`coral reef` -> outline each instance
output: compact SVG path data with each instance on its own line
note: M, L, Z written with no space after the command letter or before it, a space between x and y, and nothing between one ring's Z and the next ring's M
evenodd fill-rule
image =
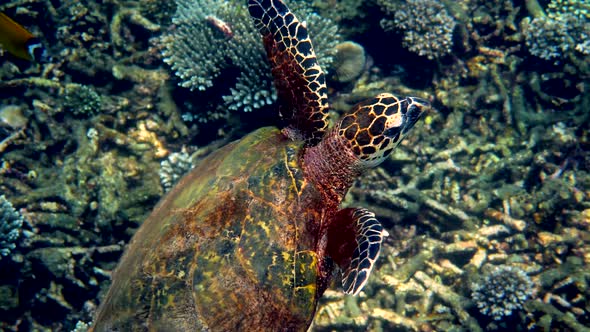
M176 137L189 135L175 108L160 108L159 113L152 112L155 105L164 105L166 99L165 70L149 64L155 59L147 49L149 42L142 26L145 22L129 12L130 6L122 10L117 3L99 4L93 1L81 2L76 1L38 2L11 1L1 3L0 9L18 21L31 26L31 31L45 42L54 59L52 63L42 64L14 62L6 53L2 55L0 102L2 124L0 128L0 191L28 222L10 259L1 259L0 294L0 330L70 331L78 320L90 321L101 289L106 287L112 269L123 251L123 244L162 194L157 174L159 155L168 151L162 144L164 136ZM111 45L111 35L123 42L118 46ZM111 23L115 16L120 19L111 34Z
M448 12L445 7L441 2L434 0L407 0L402 2L387 0L379 0L378 2L382 8L390 17L382 19L380 23L384 30L389 31L402 30L404 46L421 56L425 56L429 59L433 59L442 57L450 53L453 45L453 33L456 23L454 19Z
M25 222L24 217L14 209L13 205L6 199L4 195L0 195L0 261L3 256L9 256L16 247L17 242L21 236L23 223Z
M472 283L472 297L480 311L484 314L491 317L495 320L501 320L519 310L523 308L524 302L533 296L533 283L523 270L519 268L505 265L494 267L491 271L486 274L480 282Z
M332 292L324 299L314 323L314 330L325 331L337 329L422 331L427 330L520 330L539 329L588 330L589 316L583 306L588 303L589 254L587 217L581 212L588 209L590 175L586 125L589 116L583 110L590 102L583 92L588 83L579 70L572 76L566 70L529 65L534 63L524 51L526 43L519 31L518 9L510 1L492 2L473 0L446 6L457 22L456 33L458 48L455 52L456 61L442 64L433 83L439 111L426 116L423 126L392 155L391 160L352 190L348 203L369 205L388 228L390 235L384 254L389 256L378 270L379 278L370 282L363 296L354 300ZM489 266L506 265L523 270L536 286L536 291L509 320L485 320L465 284L481 282L478 276L489 272ZM409 95L408 88L395 77L378 78L370 81L361 78L352 91L361 95L389 85Z
M217 1L205 0L199 1L177 0L177 9L173 19L174 27L160 39L164 60L180 79L179 85L192 90L210 90L218 82L229 82L229 91L222 92L223 103L212 110L205 111L206 114L191 114L183 117L187 120L205 121L212 119L227 117L228 112L237 110L250 111L275 103L276 96L266 55L258 33L254 28L246 8L242 2L232 1ZM304 1L293 1L290 5L307 23L319 61L324 69L328 69L335 53L335 47L339 41L337 27L333 21L320 17Z
M167 159L161 161L159 174L160 178L160 182L165 192L169 191L179 179L194 167L192 157L184 147L180 152L174 152L168 155Z
M342 34L365 49L366 69L345 85L328 82L333 112L346 111L358 100L386 91L430 99L436 107L387 161L352 188L345 205L370 207L390 233L371 281L358 297L344 296L334 284L322 300L312 330L415 331L504 330L589 331L590 275L590 112L588 45L588 3L584 1L389 0L369 1L317 1L318 17L307 2L291 1L304 15L319 52L323 44L321 62L331 59L339 41L332 36L337 21ZM200 20L191 25L175 14L176 2L160 0L135 1L13 0L0 3L0 9L28 28L46 44L55 61L47 64L23 63L0 50L0 189L3 207L10 200L12 221L21 216L28 220L18 242L12 241L15 223L3 224L1 248L11 253L0 260L0 331L69 331L90 321L110 281L110 275L131 235L163 194L160 172L166 170L165 159L186 146L199 146L193 161L247 132L244 113L231 111L250 107L266 105L273 94L259 39L239 30L248 28L244 7L200 0ZM485 282L479 276L494 272L493 265L523 271L535 285L535 292L510 316L498 321L481 313L468 285ZM186 68L214 60L220 71L200 69L183 79L173 77L162 58L182 31L190 33L199 49L177 53L204 57L186 61ZM411 65L421 59L400 59L392 53L379 54L382 45L394 50L405 48L424 55L418 69ZM175 85L175 80L198 82L197 74L212 83L194 91ZM229 50L225 58L214 52L240 46L252 60L232 60L240 51ZM235 119L204 124L199 122L231 113L241 114ZM377 22L382 20L400 36L384 31ZM330 74L347 68L332 61ZM202 27L201 35L190 32L196 25ZM198 121L184 123L182 113ZM182 165L189 165L185 155L178 157ZM174 15L179 23L168 27Z
M575 11L570 12L565 10L557 14L551 11L552 15L533 18L530 22L524 22L523 27L527 48L531 54L546 60L559 59L566 59L572 56L586 56L590 55L590 20L588 17L574 14Z

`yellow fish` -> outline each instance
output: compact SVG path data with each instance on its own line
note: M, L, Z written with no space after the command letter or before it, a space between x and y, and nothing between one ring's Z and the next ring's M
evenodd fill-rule
M31 61L45 62L50 61L50 59L45 48L39 39L32 35L29 31L0 11L0 45L14 56Z

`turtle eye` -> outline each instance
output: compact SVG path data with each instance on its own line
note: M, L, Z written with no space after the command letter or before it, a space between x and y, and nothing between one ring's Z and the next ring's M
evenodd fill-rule
M374 167L384 161L410 130L418 120L425 109L429 107L428 103L422 99L411 97L400 99L390 94L380 94L374 98L357 104L350 113L343 117L338 128L338 134L349 143L353 152L359 159L360 166L365 168Z

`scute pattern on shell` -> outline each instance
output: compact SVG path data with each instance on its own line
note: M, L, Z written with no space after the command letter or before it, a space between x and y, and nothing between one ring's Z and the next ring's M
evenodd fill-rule
M300 22L283 2L272 0L249 0L249 11L254 20L256 26L263 36L263 40L272 69L274 80L281 103L280 113L295 130L297 135L315 142L323 136L328 126L328 111L327 90L324 73L318 62L304 23Z
M324 288L326 276L321 274L322 256L316 252L318 228L326 214L320 194L315 187L307 182L297 162L304 142L288 140L279 129L266 126L214 152L176 185L159 204L137 232L113 277L113 283L95 321L95 331L137 331L146 326L155 331L167 331L172 325L175 331L290 330L303 331L309 326L319 297Z

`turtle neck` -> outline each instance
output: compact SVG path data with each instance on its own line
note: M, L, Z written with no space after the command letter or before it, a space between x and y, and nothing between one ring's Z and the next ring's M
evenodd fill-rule
M355 180L363 172L359 165L359 160L351 150L344 139L337 135L335 129L332 129L317 145L306 148L303 155L303 168L306 178L316 185L319 191L323 193L331 202L340 203Z

